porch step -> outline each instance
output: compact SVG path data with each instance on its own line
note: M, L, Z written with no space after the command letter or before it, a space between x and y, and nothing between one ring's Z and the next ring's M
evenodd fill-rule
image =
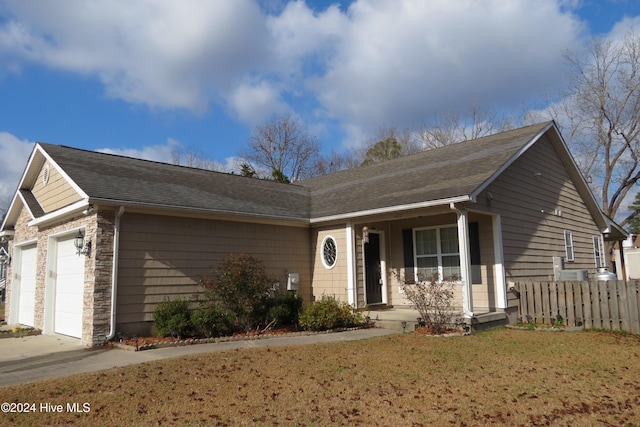
M507 325L509 322L508 318L507 313L501 311L499 312L491 312L479 314L475 315L470 321L472 331L481 331L501 326Z

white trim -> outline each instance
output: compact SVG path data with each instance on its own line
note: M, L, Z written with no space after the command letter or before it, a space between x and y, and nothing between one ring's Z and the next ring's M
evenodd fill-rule
M439 280L443 280L445 278L443 269L442 256L452 256L456 255L460 258L462 255L460 251L460 244L457 253L442 253L441 235L440 231L443 229L455 229L457 226L456 222L432 226L418 227L412 228L412 238L414 262L414 280L418 282L431 279L427 276L422 278L418 277L419 268L418 265L418 258L424 258L433 257L437 258ZM422 255L418 255L417 250L417 238L416 233L425 230L436 230L437 254ZM462 281L462 271L461 273L460 281Z
M573 240L573 232L565 229L563 232L563 241L565 250L566 260L568 262L575 262L575 246ZM569 255L569 247L571 253Z
M453 198L441 199L417 203L392 206L391 207L379 208L355 212L346 213L322 217L311 218L310 223L312 224L329 221L349 219L372 215L391 213L408 210L438 206L442 205L445 206L451 203L455 203L469 201L472 199L468 196L459 196Z
M492 215L493 245L494 243L494 261L495 283L497 298L497 308L507 309L507 298L506 294L507 290L506 283L506 277L504 263L503 243L502 236L501 219L500 215Z
M49 155L38 143L37 147L41 152L45 158L58 172L76 192L81 198L86 199L89 197L69 176Z
M347 264L347 294L348 302L352 307L356 309L358 308L357 292L355 273L356 258L354 240L355 242L354 230L351 223L347 223L345 228L346 236Z
M79 213L86 209L90 204L87 198L79 201L60 209L28 222L27 226L39 226L44 225L49 222L63 219L65 216L69 216L74 214Z
M462 294L463 316L466 318L473 318L473 292L472 287L470 258L469 241L468 212L464 209L458 210L453 203L449 206L457 215L458 236L460 256L460 264L462 280Z

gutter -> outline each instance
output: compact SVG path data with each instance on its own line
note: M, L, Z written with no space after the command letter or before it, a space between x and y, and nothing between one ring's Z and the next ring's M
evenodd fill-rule
M112 268L111 304L110 315L110 330L108 335L106 336L105 341L109 341L113 339L116 333L116 311L117 289L117 274L118 270L119 248L120 222L122 216L125 210L125 206L120 206L115 218L114 227L113 245Z

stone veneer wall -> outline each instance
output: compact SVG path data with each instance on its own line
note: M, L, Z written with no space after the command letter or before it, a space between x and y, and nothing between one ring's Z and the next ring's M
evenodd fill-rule
M111 312L113 253L114 229L115 213L111 211L98 210L96 217L96 231L94 243L94 284L91 296L91 303L85 306L85 314L88 312L92 314L92 322L83 324L83 336L91 336L93 346L103 344L110 330Z
M49 240L50 236L85 227L85 239L90 239L92 243L91 253L85 257L85 271L83 311L82 343L89 347L95 346L104 343L105 337L109 333L113 239L113 225L114 213L109 211L94 212L88 215L81 215L68 219L61 223L40 228L27 225L31 218L24 208L16 224L14 238L10 245L10 253L13 257L14 245L37 239L37 263L34 326L39 329L44 328L45 289L47 281L47 265ZM8 270L8 277L6 317L10 316L11 306L11 282L13 278L12 265Z

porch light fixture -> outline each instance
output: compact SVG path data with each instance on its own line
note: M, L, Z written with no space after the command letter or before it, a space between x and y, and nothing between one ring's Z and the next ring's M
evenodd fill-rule
M77 255L89 255L91 250L92 245L91 241L85 242L85 239L82 230L78 230L78 234L74 237L74 245L77 250Z
M365 225L362 229L362 234L364 243L368 243L369 241L369 228L366 226Z

